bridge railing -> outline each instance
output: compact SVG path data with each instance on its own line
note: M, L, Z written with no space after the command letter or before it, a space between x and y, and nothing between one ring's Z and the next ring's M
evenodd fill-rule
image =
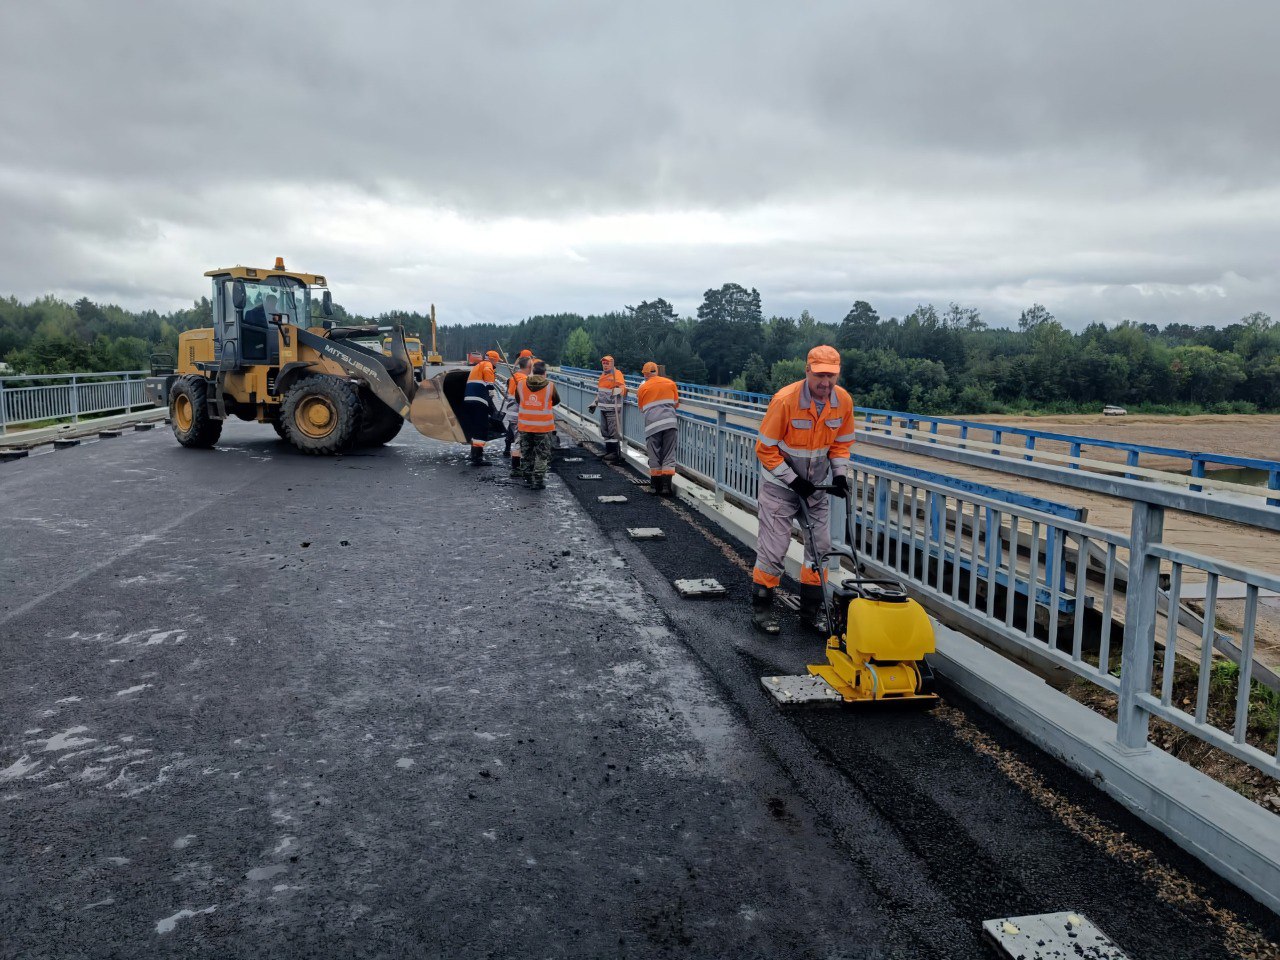
M1116 739L1127 750L1150 747L1150 718L1158 717L1272 776L1280 775L1280 752L1258 746L1280 736L1280 721L1254 700L1252 680L1265 668L1255 662L1261 595L1280 595L1280 580L1264 572L1202 556L1161 542L1165 505L1153 485L1120 481L1133 503L1129 535L1084 523L1084 514L1060 505L855 454L851 502L832 511L832 537L843 543L844 509L852 509L855 545L869 567L904 580L921 602L946 620L1016 654L1065 668L1115 697ZM706 398L678 412L677 461L682 474L714 490L715 497L755 511L760 473L754 450L756 429L740 403L718 404ZM564 406L584 419L595 394L595 379L554 373ZM622 431L629 444L644 447L643 417L631 397L623 408ZM1235 711L1211 710L1212 687L1231 685ZM1204 513L1219 511L1234 521L1243 515L1238 504L1202 497ZM1198 630L1200 651L1196 660L1174 655L1191 630ZM1190 583L1204 583L1199 619L1186 605ZM1230 661L1214 657L1215 649L1233 656L1239 665L1232 674Z
M1225 482L1194 483L1211 475L1213 467L1257 471L1267 489L1280 491L1280 461L1080 436L1059 432L963 418L936 416L856 406L863 432L877 432L913 438L920 434L931 444L945 443L962 450L982 450L998 456L1063 464L1071 469L1123 474L1128 479L1178 480L1195 493L1208 488L1241 494L1259 495L1244 484ZM771 395L689 383L677 382L683 398L711 401L735 409L763 414ZM564 374L593 380L599 372L571 367L561 367ZM1101 461L1090 455L1100 451L1102 456L1124 454L1124 464ZM1166 467L1155 471L1143 466L1143 461L1161 460ZM643 379L634 375L625 378L634 389ZM1270 506L1280 506L1280 497L1267 500ZM1019 438L1021 444L1009 444L1009 438Z
M78 422L81 416L131 411L136 408L153 406L145 395L144 382L149 372L145 370L0 377L0 436L12 427L47 421L68 420Z

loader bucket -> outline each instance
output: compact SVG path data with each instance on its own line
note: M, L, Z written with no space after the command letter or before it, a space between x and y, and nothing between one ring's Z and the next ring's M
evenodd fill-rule
M435 439L448 442L466 443L467 439L459 423L454 407L446 396L444 383L447 373L441 373L417 384L410 405L408 420L422 435Z

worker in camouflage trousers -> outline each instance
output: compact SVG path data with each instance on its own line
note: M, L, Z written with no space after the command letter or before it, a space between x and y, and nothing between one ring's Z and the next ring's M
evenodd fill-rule
M518 424L522 465L526 482L531 489L540 490L545 488L545 478L550 463L555 426L553 408L561 402L555 387L546 376L546 362L538 360L531 367L532 373L516 386L519 403Z

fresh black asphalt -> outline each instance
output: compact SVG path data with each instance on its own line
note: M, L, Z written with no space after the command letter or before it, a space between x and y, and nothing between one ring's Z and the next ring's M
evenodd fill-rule
M537 495L503 479L504 465L471 469L462 451L406 434L384 450L323 460L298 455L262 426L230 424L215 451L184 451L164 428L0 464L0 957L278 956L983 957L978 921L1004 914L1080 909L1136 957L1230 957L1222 924L1159 892L1153 876L1067 828L933 714L905 711L780 713L759 690L758 674L803 659L813 641L761 642L748 634L741 551L681 508L658 502L588 454ZM1264 938L1278 939L1275 919L1048 759L947 692L951 708L1047 779L1062 798L1102 819ZM718 576L732 591L725 601L679 601L668 584L678 576ZM663 526L667 541L632 544L625 526ZM595 502L605 492L630 496L621 506Z

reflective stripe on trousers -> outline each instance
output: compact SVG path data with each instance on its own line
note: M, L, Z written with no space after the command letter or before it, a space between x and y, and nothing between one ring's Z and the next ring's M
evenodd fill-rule
M621 440L621 422L620 411L613 409L600 407L600 418L602 439L607 442L617 442Z
M678 430L675 428L659 431L646 437L646 449L648 457L648 464L651 476L674 475L676 471Z
M799 496L788 488L769 483L761 483L757 496L758 502L759 532L753 579L755 583L770 587L777 586L784 571L784 561L791 539L793 520L798 521L799 507ZM831 549L831 539L829 527L830 501L826 494L818 493L807 502L814 535L814 544L806 543L805 562L800 578L802 583L820 584L823 578L818 574L815 557ZM803 534L803 540L808 540L807 534Z

